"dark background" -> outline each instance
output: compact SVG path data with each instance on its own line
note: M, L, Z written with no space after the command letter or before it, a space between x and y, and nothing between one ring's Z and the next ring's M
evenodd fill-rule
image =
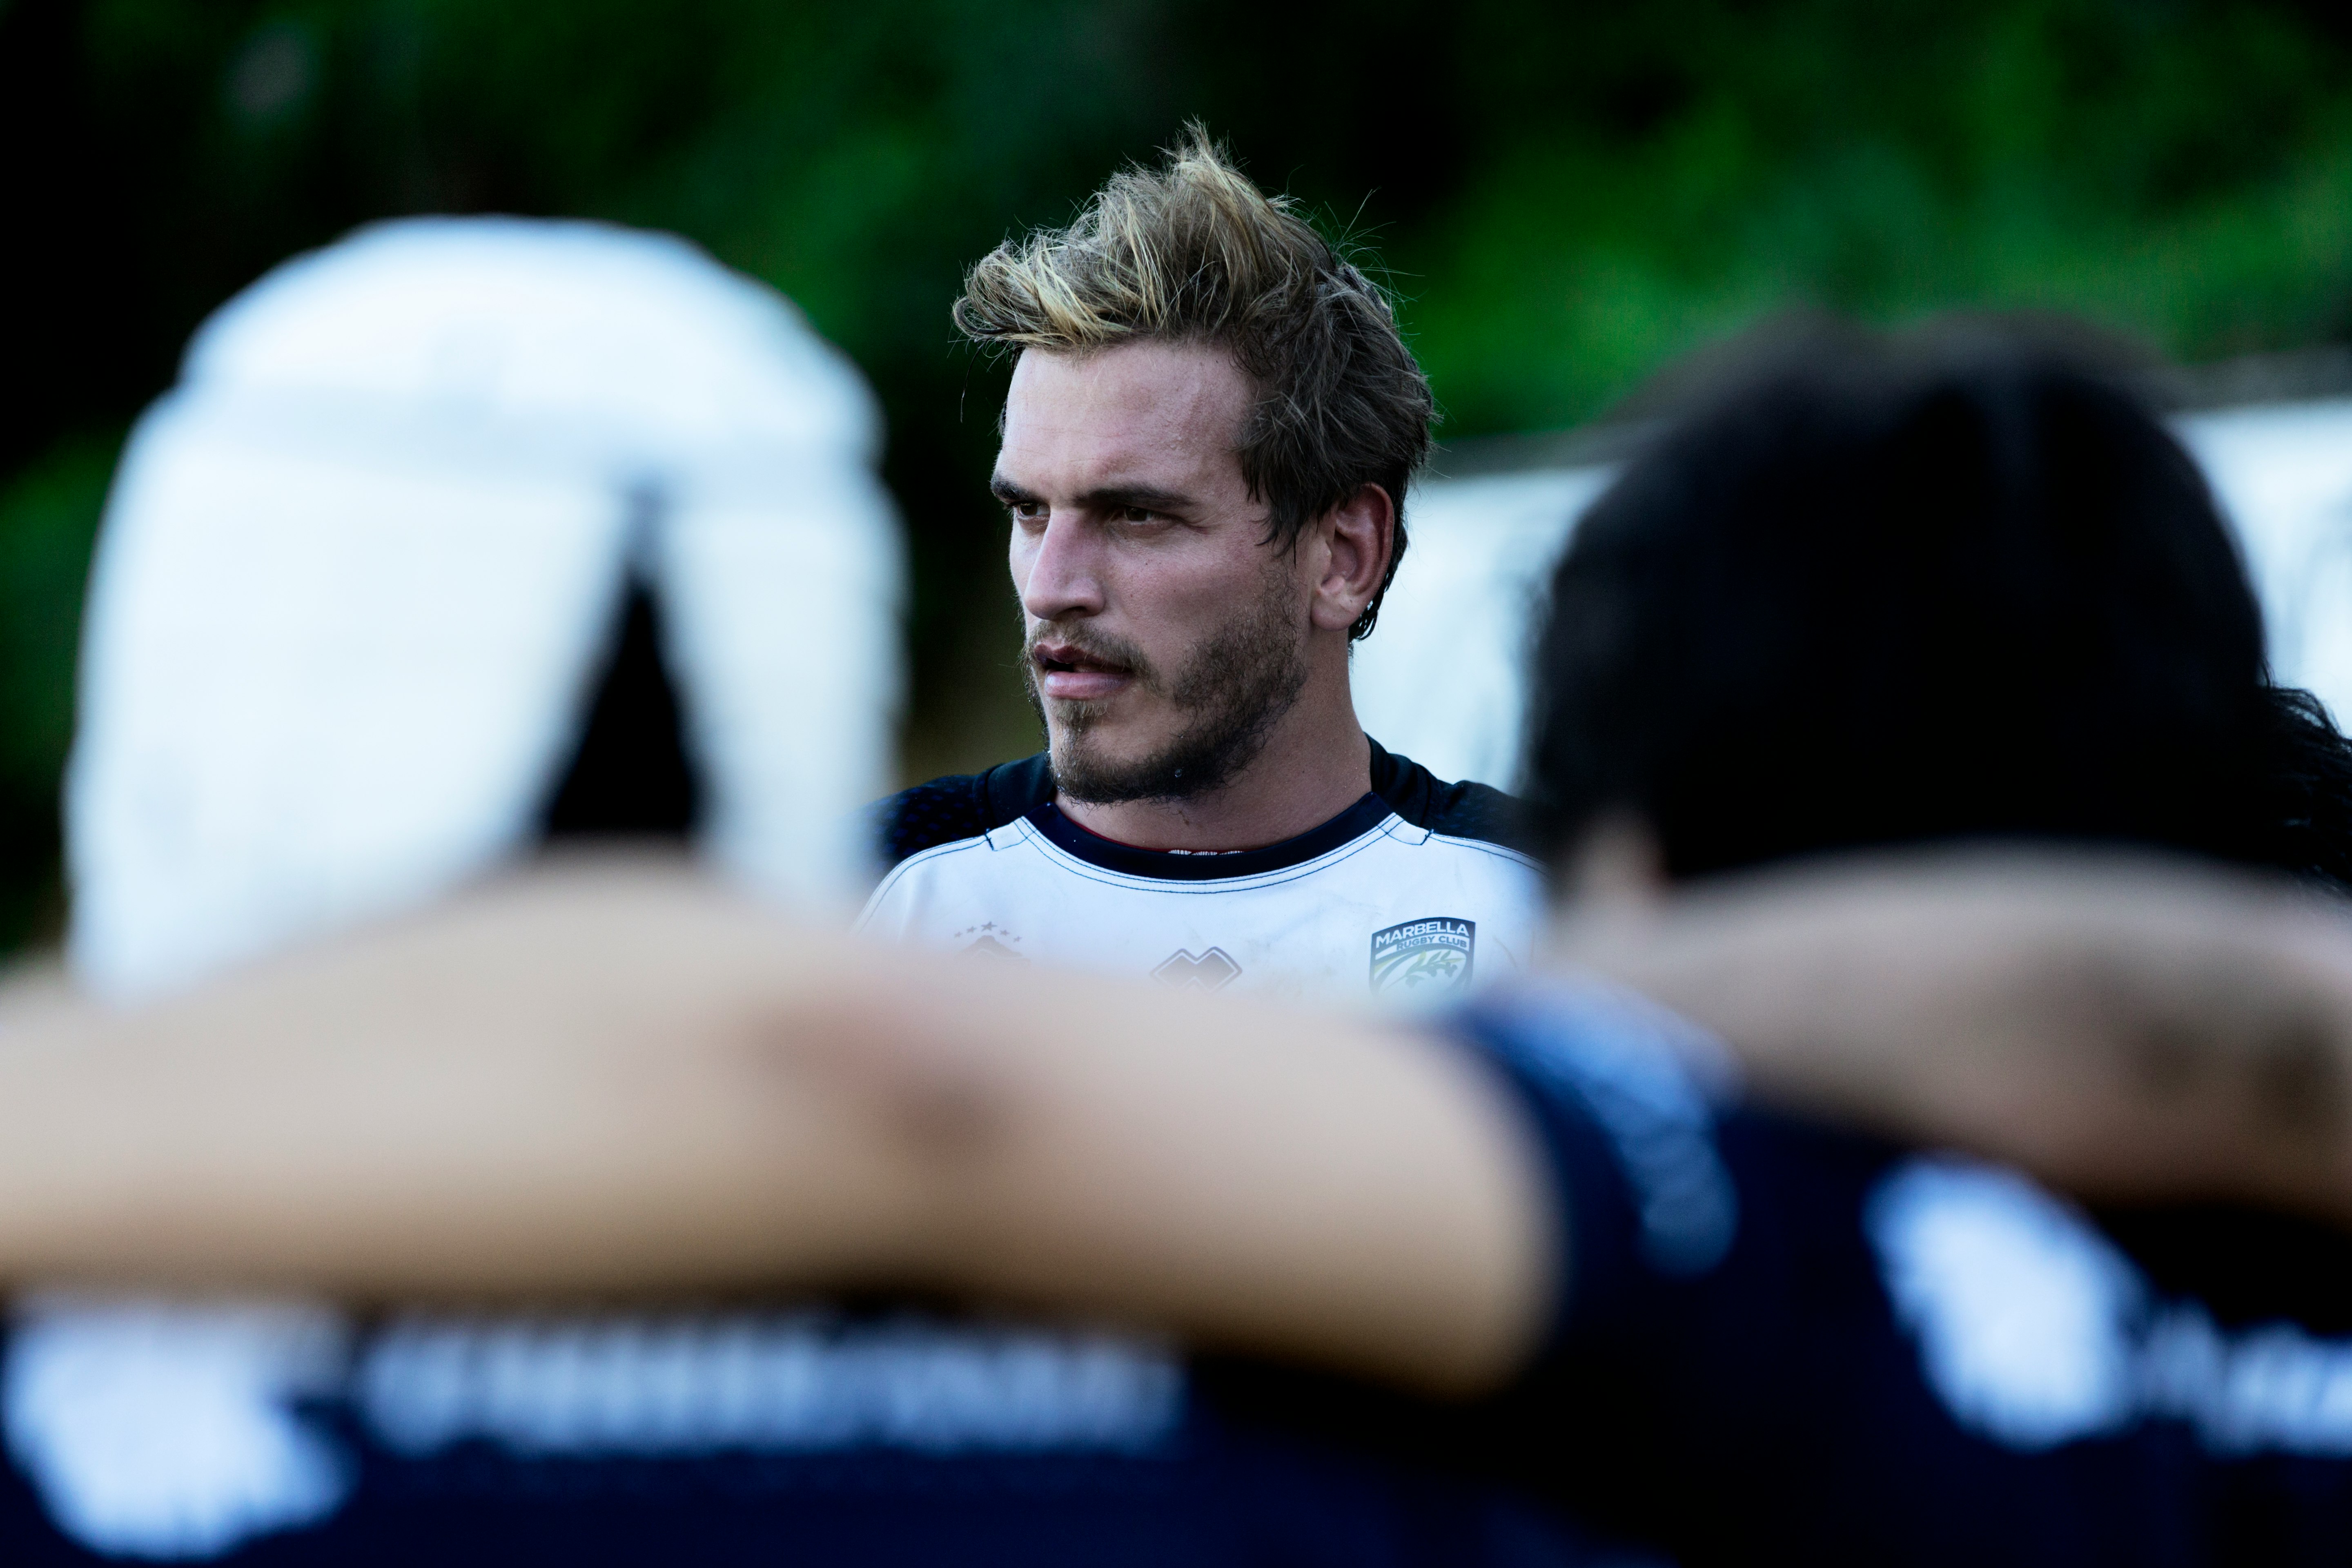
M1008 596L971 585L1001 582L1002 524L982 490L1003 372L956 345L946 317L962 268L1013 228L1063 220L1101 176L1202 116L1265 184L1291 192L1384 268L1446 412L1445 437L1563 427L1596 416L1673 355L1780 308L1818 304L1889 321L1950 305L2048 308L2084 313L2191 363L2337 342L2352 334L2352 43L2326 6L2198 0L1648 1L1641 5L1211 0L885 0L818 5L742 0L0 0L0 942L55 921L56 779L68 737L80 579L114 456L130 419L170 382L187 334L208 311L281 259L376 216L442 210L585 216L677 230L793 297L873 379L889 416L888 475L914 538L916 689L907 756L913 774L989 762L1018 742Z

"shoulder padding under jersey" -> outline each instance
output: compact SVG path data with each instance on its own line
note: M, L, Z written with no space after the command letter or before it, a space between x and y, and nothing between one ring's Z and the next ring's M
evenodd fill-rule
M1011 823L1055 797L1048 752L1042 752L974 774L944 776L908 788L877 804L874 810L876 834L885 870L929 848L977 837ZM1491 843L1525 853L1529 849L1518 800L1481 783L1443 783L1422 766L1370 742L1370 789L1406 822L1438 834Z

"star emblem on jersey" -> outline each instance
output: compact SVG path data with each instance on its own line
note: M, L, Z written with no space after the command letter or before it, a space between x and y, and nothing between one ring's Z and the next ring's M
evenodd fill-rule
M1471 975L1475 926L1474 921L1448 917L1427 917L1384 928L1370 936L1370 984L1374 994L1394 991L1450 991L1466 988Z
M1242 973L1242 967L1221 948L1213 946L1197 956L1186 949L1177 951L1151 971L1153 977L1178 989L1193 988L1213 992L1223 987Z

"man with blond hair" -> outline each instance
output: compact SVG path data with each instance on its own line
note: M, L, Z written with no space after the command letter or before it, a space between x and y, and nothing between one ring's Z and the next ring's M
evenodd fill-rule
M1023 673L1048 734L1048 752L908 790L884 805L886 876L863 917L868 931L1000 958L1037 959L1150 975L1180 988L1256 990L1337 998L1434 999L1523 966L1541 914L1536 866L1507 844L1513 803L1485 784L1444 783L1365 736L1349 686L1351 643L1370 632L1406 547L1402 502L1431 440L1432 396L1384 296L1281 198L1263 195L1195 125L1160 167L1114 175L1068 227L1009 241L974 266L953 316L969 339L1016 353L992 489L1009 513L1011 576L1024 613Z

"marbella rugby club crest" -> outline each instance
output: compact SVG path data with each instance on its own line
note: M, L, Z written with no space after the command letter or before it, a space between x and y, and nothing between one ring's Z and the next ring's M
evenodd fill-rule
M1370 989L1376 994L1395 991L1438 991L1465 989L1470 980L1475 942L1475 921L1447 917L1430 917L1396 924L1374 932L1370 940Z

